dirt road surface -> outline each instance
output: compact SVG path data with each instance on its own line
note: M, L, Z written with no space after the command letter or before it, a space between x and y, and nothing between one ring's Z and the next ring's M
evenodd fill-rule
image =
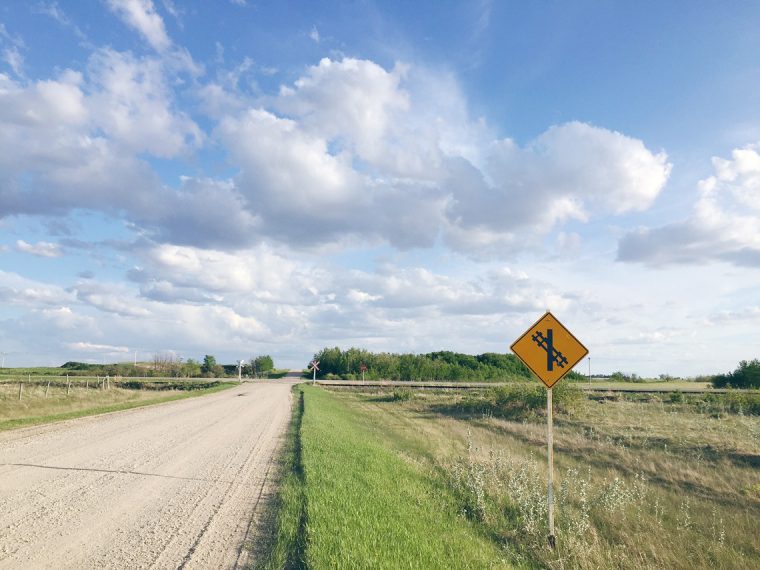
M199 568L210 569L239 567L246 562L247 550L243 547L250 521L262 512L262 498L271 493L272 457L285 432L290 414L290 389L293 379L266 383L245 383L216 394L129 411L0 433L0 568Z

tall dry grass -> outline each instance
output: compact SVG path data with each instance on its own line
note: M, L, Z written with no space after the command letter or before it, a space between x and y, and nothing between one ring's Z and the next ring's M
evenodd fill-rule
M410 400L392 402L372 395L339 394L374 417L400 442L396 450L409 461L426 464L434 476L444 478L460 500L460 515L472 521L513 556L514 562L557 568L751 568L760 567L760 538L757 533L760 516L760 417L733 413L715 413L714 407L701 413L698 407L656 399L649 401L595 401L582 399L556 416L555 439L557 550L547 548L545 426L540 414L513 421L481 413L455 413L463 395L417 394Z

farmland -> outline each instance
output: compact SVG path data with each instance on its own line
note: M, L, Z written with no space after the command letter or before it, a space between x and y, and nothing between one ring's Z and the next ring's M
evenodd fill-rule
M557 550L547 548L545 428L539 391L529 385L473 394L419 391L407 387L371 392L304 387L303 414L297 436L298 470L286 462L285 482L288 493L281 495L280 535L269 567L308 565L315 568L370 559L370 567L389 568L416 563L416 567L683 568L755 568L760 561L756 522L760 517L760 417L751 413L753 397L740 401L719 395L638 395L593 400L569 386L556 400L555 433L555 486L557 501ZM439 536L456 537L456 552L436 542ZM396 523L389 532L388 519Z
M230 382L173 382L117 381L103 378L61 377L44 377L18 376L14 378L4 377L0 387L0 430L122 410L210 393L232 386Z

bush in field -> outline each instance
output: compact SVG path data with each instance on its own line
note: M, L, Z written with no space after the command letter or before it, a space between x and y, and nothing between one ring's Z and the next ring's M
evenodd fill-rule
M397 401L406 401L410 400L413 396L412 390L405 388L397 388L393 390L392 400Z
M731 387L732 388L760 388L760 359L754 359L751 361L742 360L736 370L727 374L722 374L713 378L713 386L717 388Z
M750 415L760 415L760 394L744 393L730 393L725 395L725 399L724 404L728 411Z
M674 392L669 395L669 401L672 403L681 403L684 401L684 397L683 393L679 392Z
M546 408L546 388L538 382L516 382L511 384L495 387L480 395L468 395L461 401L453 405L449 411L468 414L481 414L515 420L527 419L544 413ZM583 397L581 391L570 383L562 381L553 388L553 396L554 410L559 412L571 410Z

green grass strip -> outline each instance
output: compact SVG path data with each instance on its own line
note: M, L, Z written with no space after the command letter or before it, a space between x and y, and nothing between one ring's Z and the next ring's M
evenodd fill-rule
M272 509L276 512L276 527L270 542L260 554L262 559L255 561L255 568L263 570L276 570L280 569L293 570L306 568L305 552L306 548L306 507L305 482L302 459L301 427L304 410L304 396L300 386L294 386L293 391L294 397L291 419L283 449L280 454L277 497Z
M42 424L63 421L83 417L125 410L163 403L176 400L201 396L213 393L236 386L237 382L225 382L208 389L194 390L179 394L140 401L125 402L103 406L99 406L55 414L40 416L33 416L0 421L0 431L8 430Z
M292 483L299 483L305 487L304 496L299 497L296 489L288 490L290 497L283 497L283 503L290 513L288 533L295 538L289 545L297 552L280 567L291 568L304 560L307 568L483 568L508 567L500 550L460 515L451 491L426 469L402 458L386 441L388 435L368 417L359 413L320 388L302 387L304 393L303 414L299 438L294 439L302 470L300 479L296 461ZM306 516L296 514L305 506ZM299 532L305 532L305 541L299 538Z

